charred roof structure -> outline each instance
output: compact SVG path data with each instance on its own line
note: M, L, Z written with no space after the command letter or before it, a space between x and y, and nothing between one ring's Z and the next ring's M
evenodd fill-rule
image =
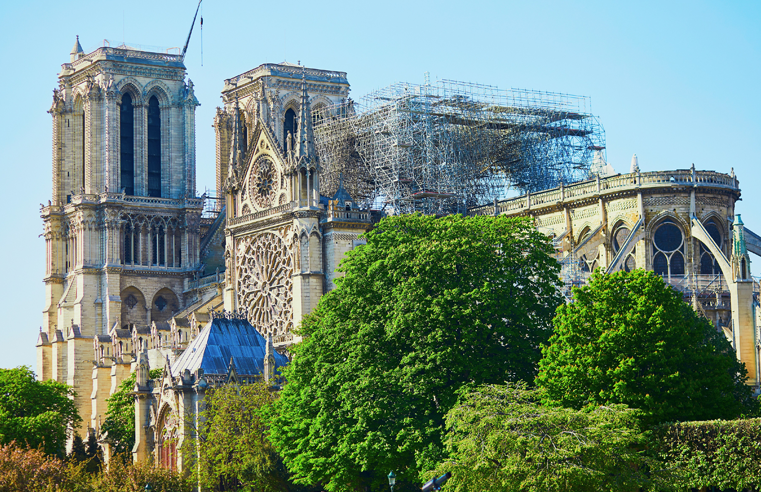
M423 85L399 83L371 93L357 103L350 100L341 105L323 108L313 115L316 147L323 167L323 189L329 193L337 188L339 175L343 173L345 187L359 203L376 208L382 207L389 213L464 213L468 208L506 197L511 191L534 192L589 178L594 157L604 159L605 139L603 128L591 113L590 101L587 97L518 89L502 90L493 86L444 80L432 84L427 79Z

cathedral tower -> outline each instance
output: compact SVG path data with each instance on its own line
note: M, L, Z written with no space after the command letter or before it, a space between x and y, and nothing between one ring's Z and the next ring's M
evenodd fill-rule
M226 107L218 109L214 124L217 138L217 188L224 191L227 222L225 259L226 265L224 304L227 310L244 310L251 323L265 336L271 336L276 347L286 346L295 341L291 330L314 308L325 291L333 286L333 269L371 222L369 211L330 208L331 198L320 194L322 168L315 148L313 118L336 103L346 103L349 89L346 73L314 69L284 63L263 65L226 81L222 94ZM326 234L332 234L329 245L326 241Z
M103 46L86 55L77 38L68 63L63 64L50 112L53 124L52 197L41 210L46 244L45 304L43 325L38 341L38 377L70 384L77 393L76 402L85 425L96 426L97 418L105 413L103 401L110 391L93 386L93 347L116 336L116 330L123 334L169 318L184 306L190 281L199 269L199 224L203 202L196 197L195 168L195 108L199 105L180 55L148 52L124 46L116 48ZM96 365L129 364L135 351L125 346L124 354L111 354L108 343L104 353L97 354Z

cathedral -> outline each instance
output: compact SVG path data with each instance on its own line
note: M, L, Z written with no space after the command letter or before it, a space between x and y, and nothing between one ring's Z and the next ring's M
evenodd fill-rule
M288 346L299 341L293 330L335 284L337 266L347 252L363 244L361 234L382 218L382 212L358 205L339 178L326 193L325 172L315 147L314 125L333 108L347 107L349 87L346 73L288 64L265 64L223 81L222 102L213 122L216 139L216 200L196 193L195 112L198 103L181 55L105 46L85 54L77 38L68 63L63 63L51 108L53 138L51 199L41 209L46 247L45 299L42 325L37 342L37 376L71 385L84 426L77 433L95 432L108 453L108 436L100 433L108 398L125 378L136 372L136 460L152 456L165 467L183 468L178 449L189 431L187 415L199 416L205 389L232 381L246 382L261 376L270 380L287 361ZM751 279L749 251L761 255L761 238L745 228L734 209L741 192L736 176L692 169L641 173L635 158L628 174L601 173L592 179L467 209L469 214L529 216L555 243L566 287L580 285L597 266L610 271L646 268L660 274L728 337L756 384L761 380L757 284ZM164 369L162 378L150 380L149 369Z
M296 340L292 330L334 284L336 267L346 252L363 243L359 236L381 217L378 212L359 209L341 185L331 197L321 193L319 161L314 148L311 110L346 101L350 87L345 74L288 64L266 64L226 81L214 123L217 145L217 186L224 199L214 202L196 194L195 109L199 104L180 55L148 52L126 47L102 47L85 54L77 38L68 63L63 64L50 112L53 122L52 198L41 210L46 244L45 310L37 345L37 377L65 382L76 390L75 402L86 425L77 432L99 431L106 412L106 399L131 372L138 371L139 415L147 430L134 449L136 457L152 453L166 432L167 414L181 411L184 388L194 391L229 377L230 367L236 367L236 377L245 378L273 371L287 362L283 355ZM202 355L219 352L217 339L226 335L233 345L221 350L231 356L224 364L191 364L181 360L187 348ZM146 380L139 368L165 368L175 396L170 397Z

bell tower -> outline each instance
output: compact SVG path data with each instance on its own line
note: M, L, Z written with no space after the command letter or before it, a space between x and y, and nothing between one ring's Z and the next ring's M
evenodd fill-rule
M93 425L106 410L96 404L98 388L93 388L93 339L107 340L115 331L149 325L153 321L165 321L186 305L184 294L199 268L199 240L202 199L196 197L195 156L195 109L199 104L180 55L143 51L126 46L114 47L104 46L86 54L77 38L68 63L63 64L49 113L52 117L52 193L47 205L41 209L46 244L45 303L42 328L38 341L38 377L60 381L73 386L78 395L75 400L85 424Z

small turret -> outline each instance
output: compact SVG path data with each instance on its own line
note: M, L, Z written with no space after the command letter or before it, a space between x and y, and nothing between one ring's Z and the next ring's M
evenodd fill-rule
M636 153L633 155L631 160L630 173L636 173L640 172L640 169L638 163L638 159Z
M75 43L70 54L70 62L72 63L81 57L85 55L84 51L79 41L79 37L77 34Z
M751 281L750 268L750 259L747 250L744 234L744 225L739 214L737 214L732 225L733 242L732 243L732 256L730 260L735 281Z

